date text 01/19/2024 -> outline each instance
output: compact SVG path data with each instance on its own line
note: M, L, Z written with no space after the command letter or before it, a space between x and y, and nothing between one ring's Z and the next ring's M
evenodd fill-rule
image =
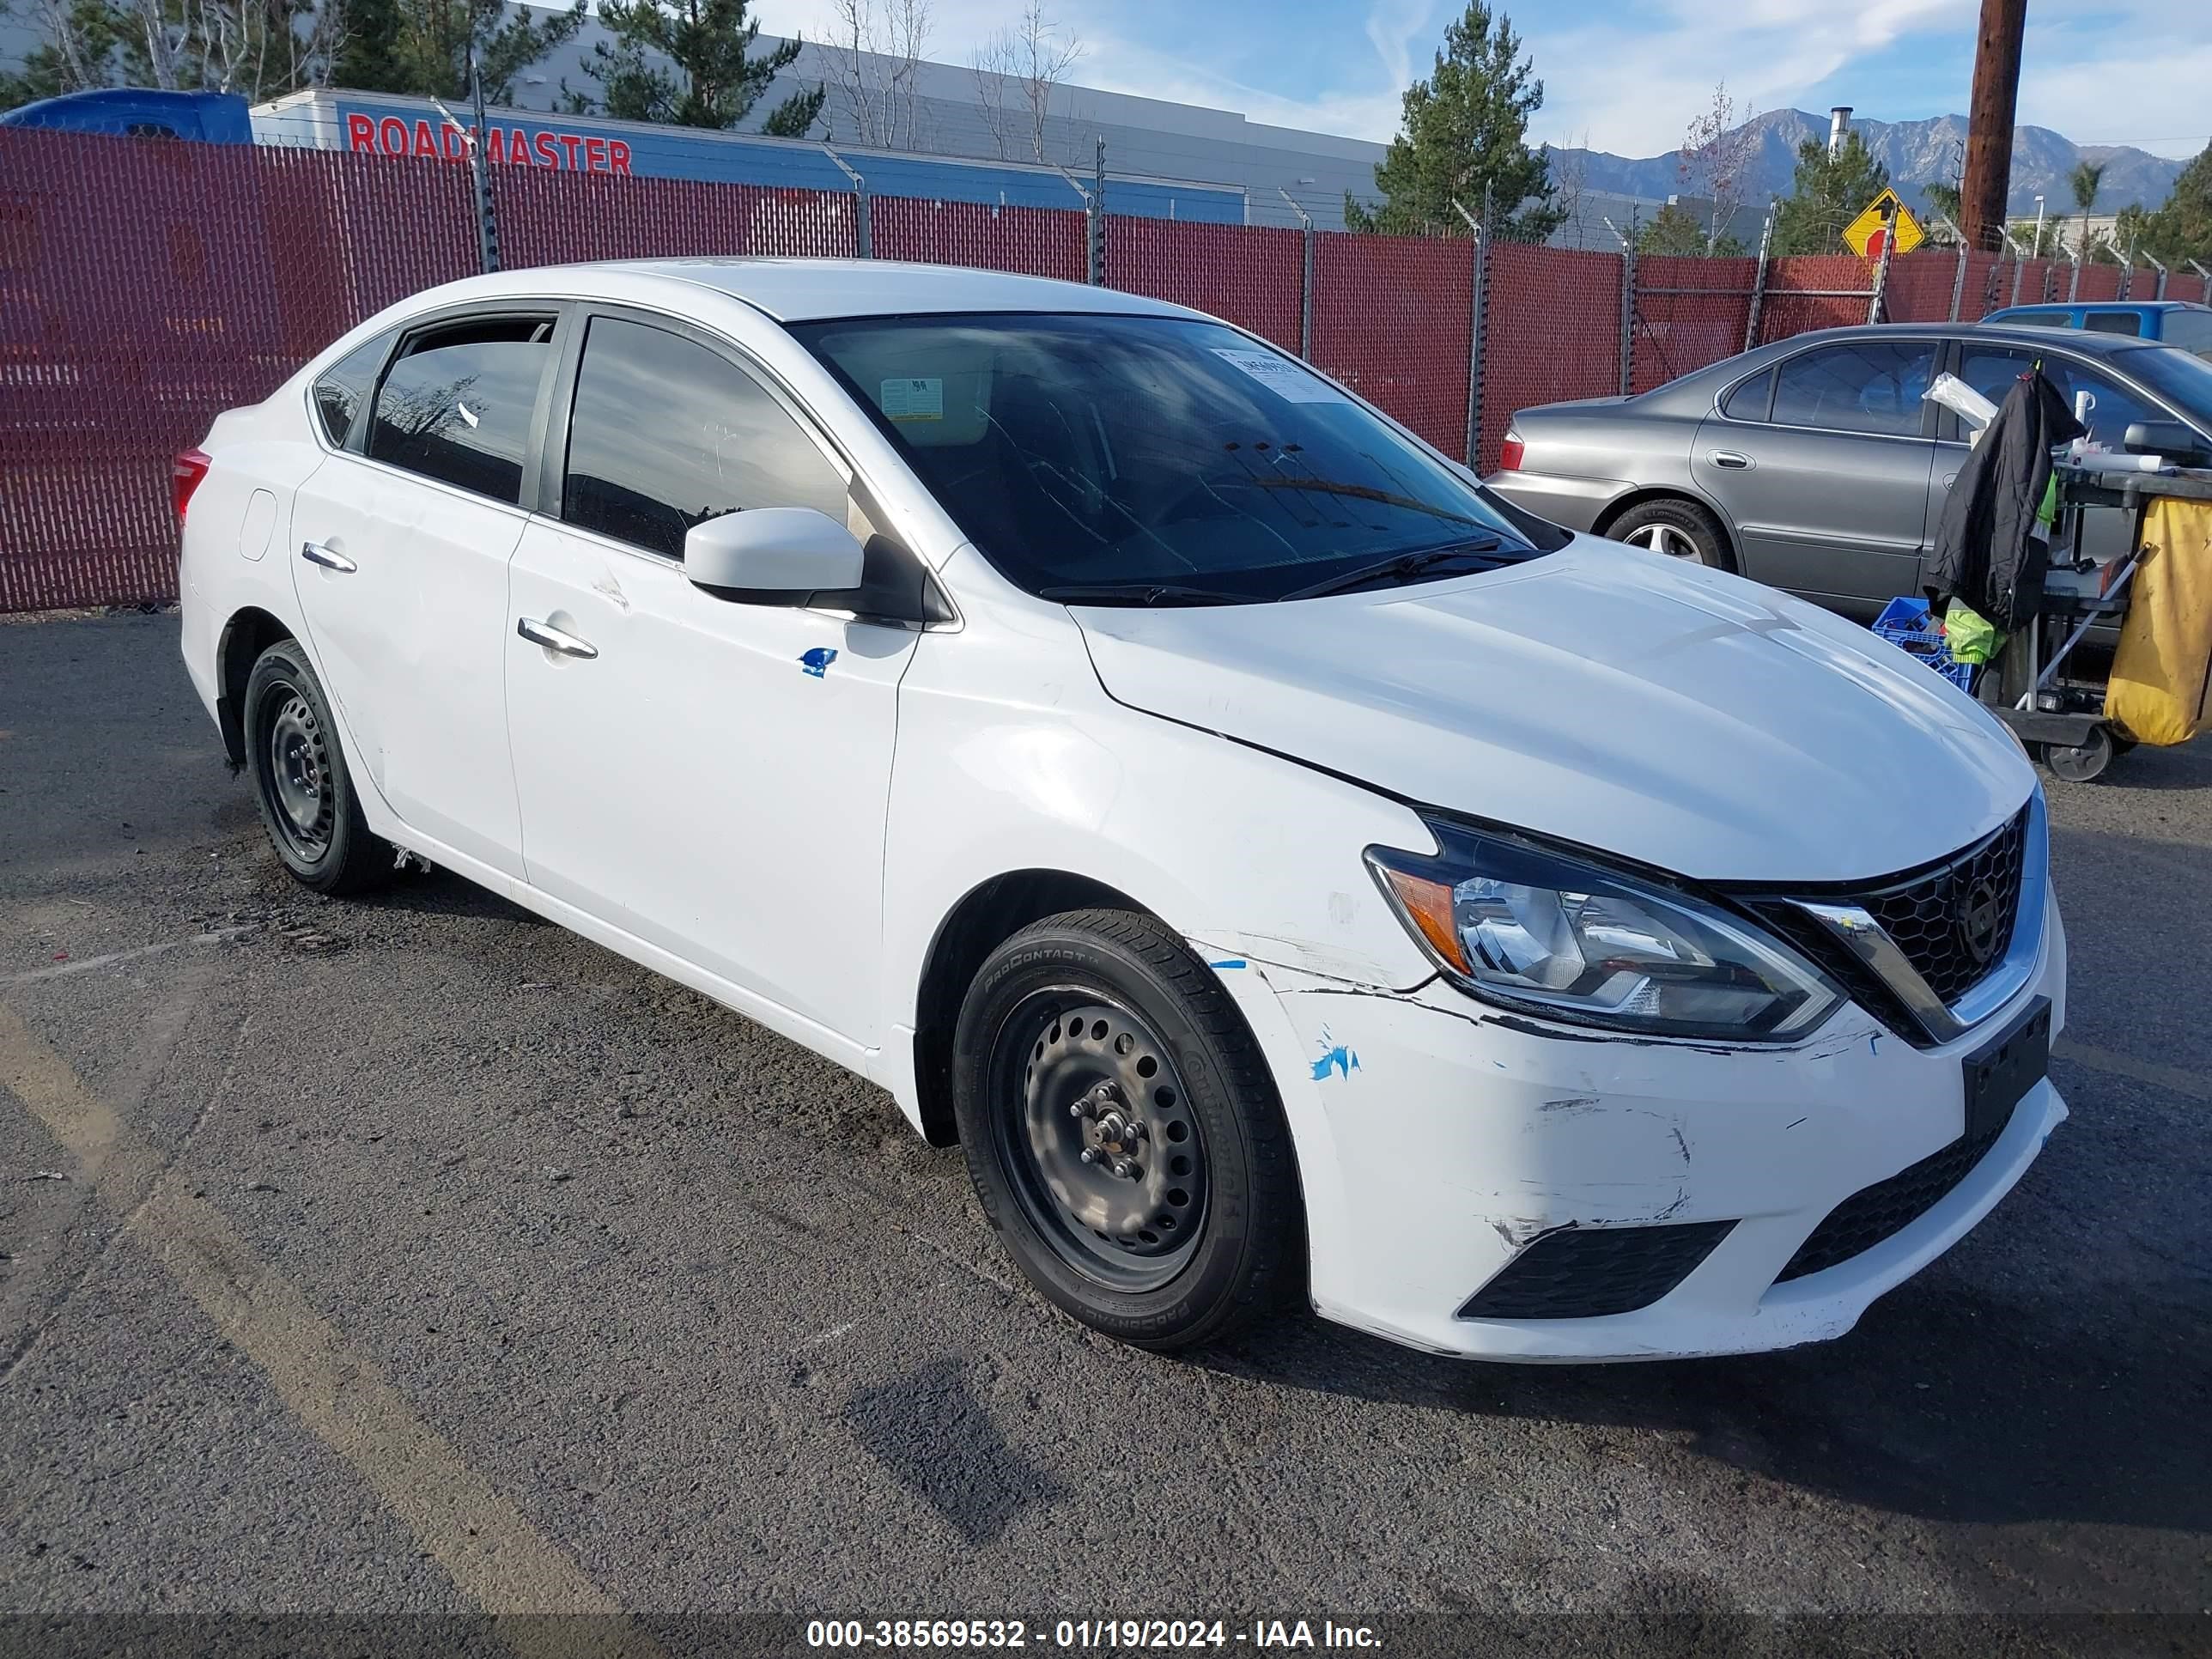
M1000 1620L902 1619L895 1620L811 1620L805 1629L807 1645L818 1649L928 1650L1053 1648L1096 1650L1218 1649L1237 1644L1263 1650L1309 1649L1378 1649L1382 1642L1372 1627L1300 1620L1255 1620L1244 1628L1231 1627L1223 1620L1062 1619L1053 1622Z

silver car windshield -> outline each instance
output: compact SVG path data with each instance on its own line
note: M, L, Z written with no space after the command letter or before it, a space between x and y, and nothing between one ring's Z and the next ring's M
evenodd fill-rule
M1170 318L1020 314L865 319L794 325L791 329L870 413L961 528L1005 575L1030 592L1073 601L1200 604L1279 599L1330 586L1426 579L1532 555L1558 535L1502 503L1296 360L1219 324Z

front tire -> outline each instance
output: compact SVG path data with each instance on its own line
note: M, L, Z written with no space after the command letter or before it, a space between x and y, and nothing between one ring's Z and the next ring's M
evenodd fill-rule
M1676 558L1723 570L1733 569L1725 531L1709 511L1691 501L1668 498L1644 502L1625 512L1604 531L1608 538Z
M296 880L318 892L337 896L365 890L390 878L394 861L393 848L368 830L351 781L327 697L305 653L296 641L287 638L264 649L251 672L242 703L247 761L264 825L279 860Z
M1273 1081L1236 1005L1182 941L1150 916L1097 908L1055 915L1016 933L987 959L963 1002L954 1042L954 1108L969 1170L983 1208L1026 1277L1048 1298L1093 1329L1144 1348L1174 1350L1218 1339L1282 1297L1299 1270L1302 1209L1288 1129Z

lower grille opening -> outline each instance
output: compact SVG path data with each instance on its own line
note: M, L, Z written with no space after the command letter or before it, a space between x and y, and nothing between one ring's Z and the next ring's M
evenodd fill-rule
M1734 1220L1674 1224L1587 1228L1571 1225L1541 1236L1525 1248L1457 1311L1465 1319L1560 1319L1593 1317L1631 1312L1647 1307L1674 1290L1704 1261L1736 1224Z
M2002 1135L2004 1123L1970 1138L1964 1136L1889 1178L1859 1191L1838 1206L1809 1236L1778 1276L1776 1283L1788 1282L1840 1264L1887 1240L1917 1220L1961 1183Z

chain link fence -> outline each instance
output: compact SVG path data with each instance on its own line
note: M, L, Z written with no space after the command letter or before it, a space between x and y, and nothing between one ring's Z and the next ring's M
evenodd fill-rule
M526 168L493 175L501 253L510 267L606 258L745 254L905 258L1106 283L1215 313L1305 356L1479 471L1493 470L1510 416L1532 404L1644 391L1759 343L1873 315L1901 321L1973 318L2007 304L2152 294L2154 273L1931 249L1874 267L1853 258L1638 258L1633 222L1613 230L1620 252L1556 248L1484 234L1391 238L1121 216L1092 207L1021 208ZM171 457L201 440L217 411L264 398L304 360L360 319L413 292L471 273L480 262L469 169L441 161L11 130L0 131L0 611L173 599L176 535L168 495ZM2212 300L2212 279L2174 271L2164 297Z

